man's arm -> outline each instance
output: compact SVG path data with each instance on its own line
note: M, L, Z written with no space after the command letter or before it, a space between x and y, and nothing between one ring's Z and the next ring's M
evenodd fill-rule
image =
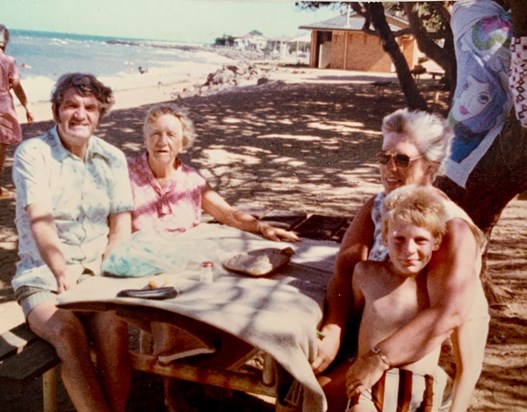
M105 250L103 256L103 260L107 257L113 248L119 243L125 241L129 239L131 234L131 212L122 212L110 214L108 221L109 223L109 229L108 244Z
M61 242L58 236L54 221L49 209L41 204L35 203L27 206L26 208L30 222L31 230L40 254L43 260L50 269L54 276L57 282L57 288L59 294L72 286L67 283L66 272L66 262L61 247Z
M351 311L352 305L351 279L355 264L360 261L367 259L369 249L372 243L374 228L371 216L373 197L358 211L346 232L337 258L334 273L329 282L326 294L326 304L324 321L321 330L323 338L319 340L317 357L312 364L313 370L317 374L325 370L337 355L344 335Z
M452 219L447 224L447 233L443 239L440 249L434 254L429 264L428 283L430 302L430 307L424 310L408 323L392 335L378 344L383 355L388 361L390 366L398 366L413 362L420 359L442 343L447 336L466 319L473 304L479 276L475 269L475 263L478 251L475 239L468 225L460 219ZM380 377L385 367L379 361L378 356L365 356L358 359L350 368L348 374L354 381L361 382L361 389L370 388Z

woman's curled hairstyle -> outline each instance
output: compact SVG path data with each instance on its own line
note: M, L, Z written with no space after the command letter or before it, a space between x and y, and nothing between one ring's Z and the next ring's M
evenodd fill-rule
M187 149L191 146L195 139L195 131L193 123L190 119L185 109L175 104L169 103L162 103L154 105L150 108L145 118L143 126L143 132L146 133L149 125L157 120L161 116L167 114L171 115L178 119L181 124L182 130L182 148Z
M397 110L384 118L382 124L382 130L383 134L392 133L398 133L406 135L410 141L416 145L420 153L426 157L429 161L437 164L439 172L450 154L451 141L454 135L453 130L446 120L439 115L418 110L412 111L405 108Z

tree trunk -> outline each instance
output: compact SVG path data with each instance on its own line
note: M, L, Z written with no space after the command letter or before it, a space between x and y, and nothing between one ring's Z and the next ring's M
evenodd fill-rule
M527 129L523 128L515 117L514 108L506 122L502 131L496 138L487 152L482 158L469 177L465 189L458 186L449 179L444 177L437 179L437 185L445 190L449 196L469 214L479 228L483 230L488 237L506 205L517 195L527 190Z
M368 3L366 6L371 16L374 25L380 36L384 51L389 54L396 69L398 79L410 109L414 109L427 110L427 104L425 100L422 96L419 91L405 59L386 20L383 3Z
M514 107L513 107L500 134L495 139L491 146L475 167L467 180L466 189L462 189L449 179L441 178L437 183L439 187L444 188L448 195L465 210L489 238L494 227L506 205L517 195L527 190L527 129L522 127L516 116ZM527 35L527 10L524 4L524 0L510 0L513 34L518 37Z
M497 137L487 152L479 162L467 180L466 189L460 187L447 177L441 176L436 180L435 185L441 189L454 201L468 213L475 223L485 234L488 239L504 208L515 196L527 190L527 129L522 127L515 114L514 108L508 118L501 133ZM486 291L487 297L490 303L501 303L504 296L508 296L506 292L494 286L484 267L482 273L482 278Z
M488 150L478 163L468 178L465 189L458 186L451 180L445 177L438 178L436 185L445 191L449 197L461 206L484 232L489 239L492 231L506 205L517 195L527 190L527 129L522 127L513 108L510 113L501 132L496 138ZM513 32L515 36L527 36L527 9L525 9L524 0L509 0L509 5L511 9ZM490 303L500 303L503 296L508 295L503 290L492 285L492 281L487 274L484 265L482 277Z
M431 38L430 34L423 25L423 21L419 16L417 12L418 3L412 2L406 2L402 4L412 31L416 39L420 51L429 58L437 63L445 72L445 77L450 98L453 96L456 85L456 63L453 36L451 29L449 20L450 14L445 8L442 2L433 3L429 6L433 7L442 18L443 27L442 32L444 35L444 44L442 48L435 42Z

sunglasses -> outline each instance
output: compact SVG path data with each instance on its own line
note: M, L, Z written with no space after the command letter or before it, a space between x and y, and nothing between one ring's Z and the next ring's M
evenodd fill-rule
M395 165L399 167L406 168L410 165L411 162L420 158L424 157L424 155L420 155L415 157L411 157L405 154L390 152L382 151L378 153L377 152L376 157L378 164L386 165L393 159Z

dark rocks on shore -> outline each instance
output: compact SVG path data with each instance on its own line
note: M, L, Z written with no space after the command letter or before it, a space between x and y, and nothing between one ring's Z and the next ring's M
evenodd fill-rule
M265 66L270 60L269 56L260 50L249 50L230 47L222 47L207 45L187 45L168 42L121 40L107 40L106 42L110 44L118 44L130 46L141 46L190 51L209 51L238 62L235 64L227 64L214 72L209 74L203 84L196 84L179 92L174 93L173 97L177 99L185 98L197 95L207 95L230 89L252 81L257 85L262 85L269 82L268 73L273 68ZM145 73L148 69L141 67L137 68L141 74Z
M257 84L258 86L268 83L269 79L265 77L261 78L260 77L257 81Z
M272 68L252 63L242 62L225 65L214 72L209 73L204 83L195 85L191 88L185 89L180 93L176 94L175 98L185 98L197 95L207 95L230 89L234 87L242 85L242 83L253 83L259 85L266 84L269 80L268 75Z
M193 51L206 50L208 46L200 45L194 45L178 44L172 43L140 41L124 40L107 40L106 43L111 44L123 45L130 46L137 46L142 47L142 46L159 48L168 49L173 49L185 51Z
M240 61L257 61L268 60L270 56L266 55L262 50L241 49L233 47L224 47L212 46L210 50L215 53L233 60Z
M139 41L131 40L113 39L111 40L106 40L106 43L116 45L122 45L138 47L149 47L187 51L210 51L233 60L249 60L253 61L258 60L264 60L269 57L261 50L248 50L231 47L223 47L204 44L181 44L174 42L152 41Z
M209 74L205 83L203 84L206 86L219 86L228 84L237 85L242 80L251 80L260 76L260 71L256 65L252 64L247 64L242 62L235 65L226 65L214 72Z

